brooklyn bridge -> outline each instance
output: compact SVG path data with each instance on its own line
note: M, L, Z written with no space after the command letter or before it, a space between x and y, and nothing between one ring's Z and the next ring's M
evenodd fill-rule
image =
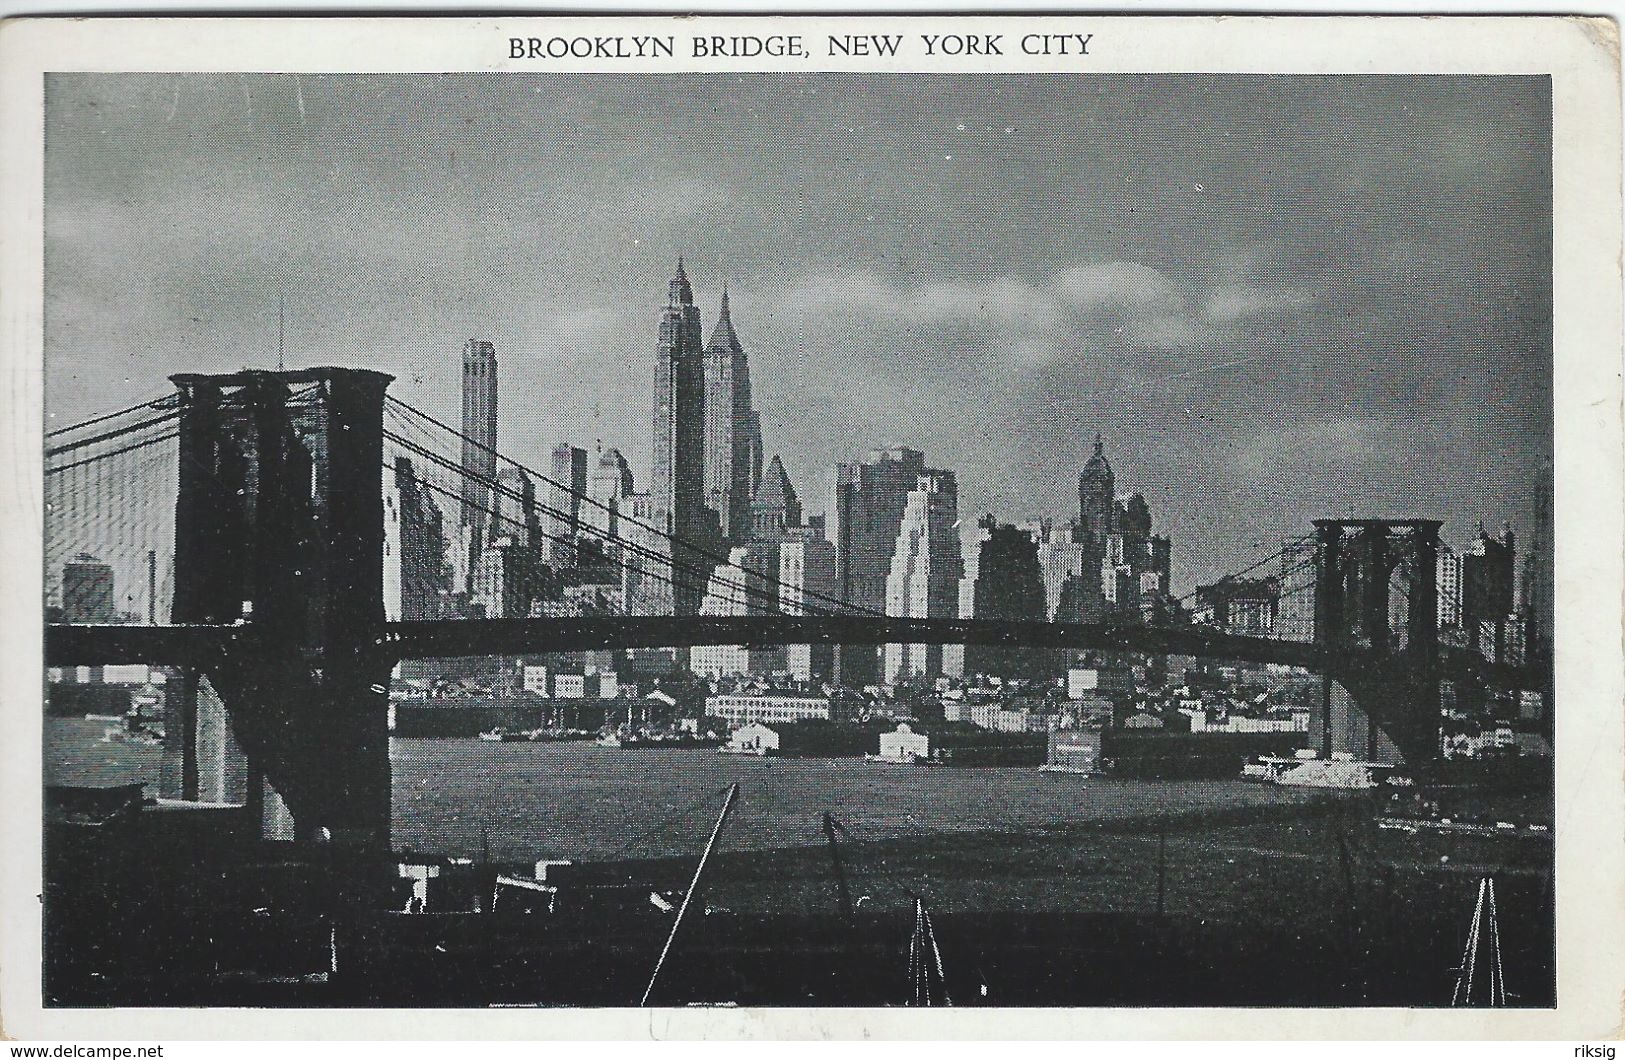
M909 618L863 608L814 592L785 593L771 576L728 583L726 555L714 554L622 513L622 529L593 529L614 561L644 579L673 586L702 572L756 604L759 614L724 616L634 613L629 604L577 616L401 620L386 608L386 483L404 459L415 465L422 488L464 505L474 496L494 528L516 520L513 480L472 470L456 454L480 443L387 393L392 377L372 370L326 368L174 376L171 394L52 431L46 442L46 559L94 548L128 580L145 581L138 606L104 622L50 622L45 640L48 667L143 663L175 668L182 678L170 692L166 740L178 766L178 797L198 799L222 764L207 746L225 724L247 761L251 794L269 835L321 836L362 849L388 847L392 791L387 712L391 672L402 660L646 647L925 644L996 645L1188 656L1299 666L1322 675L1398 747L1413 771L1424 772L1439 755L1440 682L1517 677L1471 652L1441 644L1437 619L1439 522L1427 519L1316 519L1299 544L1312 570L1313 637L1238 636L1211 626ZM549 500L526 499L548 514L560 503L596 504L578 488L487 448L485 466L515 467L546 487Z

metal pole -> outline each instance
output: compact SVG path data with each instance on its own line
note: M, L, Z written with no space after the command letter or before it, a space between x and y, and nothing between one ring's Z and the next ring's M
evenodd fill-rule
M640 1002L640 1007L646 1007L682 922L699 886L705 867L740 790L738 783L734 783L728 788L722 809L701 857L662 951Z
M837 880L839 901L842 917L849 924L853 923L854 913L851 895L839 849L835 829L835 822L831 814L825 812L823 819L823 827L827 840Z
M1166 822L1159 819L1157 876L1156 914L1159 922L1164 919L1165 911L1166 869L1166 845L1167 829Z

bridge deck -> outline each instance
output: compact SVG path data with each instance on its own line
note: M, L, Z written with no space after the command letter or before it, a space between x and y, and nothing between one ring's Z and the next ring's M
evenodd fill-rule
M1314 643L1239 636L1203 627L1170 628L1100 624L893 618L858 616L638 617L598 616L594 617L466 620L385 623L376 635L354 646L393 659L578 651L595 648L682 647L702 645L864 644L907 643L958 644L1178 654L1320 668L1329 663L1329 648ZM56 624L46 627L47 665L100 665L137 662L185 664L215 659L235 646L248 647L256 636L252 626L137 626Z

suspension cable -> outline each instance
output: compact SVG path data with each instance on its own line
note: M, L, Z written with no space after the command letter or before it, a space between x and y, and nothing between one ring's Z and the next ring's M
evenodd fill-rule
M681 562L656 549L610 533L598 527L587 527L591 537L609 543L615 544L638 555L687 574L707 577L707 589L714 578L717 585L759 598L781 609L786 601L775 593L738 582L712 571ZM524 495L497 481L464 469L446 457L441 456L387 430L385 437L418 453L446 469L485 486L502 496L523 504ZM799 590L766 574L737 567L745 575L758 577L795 592ZM532 504L538 510L557 518L568 519L565 513L533 500ZM543 536L562 544L575 544L570 538L543 532ZM622 564L623 569L640 576L647 576L653 573ZM828 615L833 613L811 607L803 602L802 606L815 614ZM463 498L459 498L479 510L490 511ZM661 579L674 587L682 587L678 581ZM718 565L722 567L735 567L731 562ZM822 594L804 593L818 598Z
M664 539L670 540L696 555L719 565L728 565L728 560L697 546L653 525L611 508L598 500L525 465L474 439L410 405L391 396L386 396L386 400L482 451L493 455L516 468L597 508L617 515L619 519L644 529ZM886 617L884 612L818 593L797 590L805 595L821 599L849 613L855 611L878 617ZM778 586L792 588L774 577L763 574L766 580Z

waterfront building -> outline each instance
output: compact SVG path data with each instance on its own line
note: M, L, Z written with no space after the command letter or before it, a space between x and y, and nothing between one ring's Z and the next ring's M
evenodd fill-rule
M814 719L830 720L830 701L828 695L791 693L786 692L757 694L720 694L707 697L705 714L738 725L760 722L772 724Z
M463 348L462 403L462 447L461 524L472 528L471 551L476 554L484 546L487 511L490 507L491 483L496 479L497 463L496 454L497 436L498 366L493 344L488 341L470 338Z
M918 476L915 488L908 494L886 582L886 615L917 618L952 618L957 615L959 582L964 570L958 529L957 486L952 471L929 471ZM941 645L915 644L886 644L884 680L890 685L909 678L937 676L944 672Z
M780 748L780 734L774 729L759 722L753 722L735 729L730 736L727 748L731 753L765 756L778 753Z
M752 501L763 475L763 451L759 415L753 407L748 359L731 322L728 291L724 286L719 318L705 349L704 462L705 504L717 514L723 535L734 541L750 536L752 528Z

